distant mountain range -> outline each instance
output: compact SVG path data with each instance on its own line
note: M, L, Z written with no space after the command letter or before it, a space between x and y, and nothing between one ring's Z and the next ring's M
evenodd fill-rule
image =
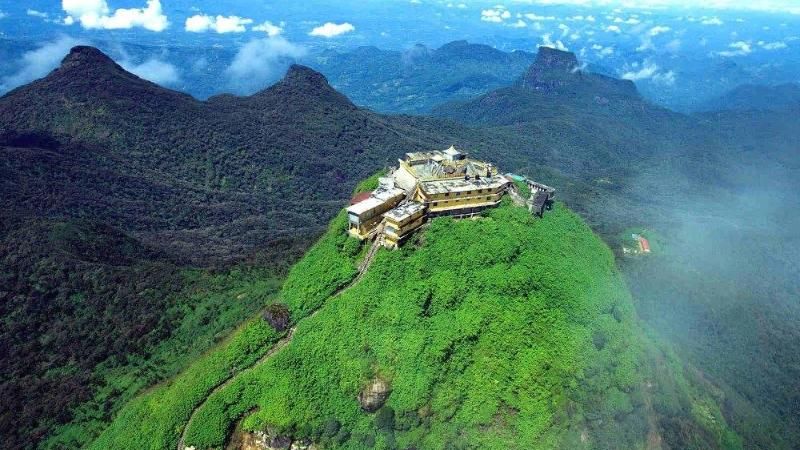
M402 50L387 50L371 46L345 50L317 50L299 60L324 74L333 86L348 96L355 104L386 113L428 113L436 105L453 100L464 100L510 84L522 75L535 58L536 52L518 51L502 51L490 46L461 40L448 43L438 48L430 48L421 44ZM99 40L92 43L130 67L153 59L173 64L179 77L170 81L170 87L204 99L221 92L244 89L241 82L232 82L225 73L236 55L236 49L224 46L157 46ZM670 85L641 81L639 87L644 96L654 103L682 112L704 111L716 108L712 101L738 86L768 81L770 76L729 60L713 61L704 56L690 59L675 71L678 82ZM18 69L23 53L35 50L42 43L0 36L0 77L10 76ZM264 81L278 80L280 74L296 60L286 57L270 62L275 69ZM604 61L600 60L585 66L584 70L613 77L618 76L619 71L602 65Z
M702 104L698 109L705 112L720 111L746 111L750 110L773 111L796 109L800 108L800 83L788 83L775 86L767 86L747 84L742 85L719 97Z
M486 45L469 43L465 41L454 41L434 50L419 44L405 51L395 51L381 50L375 47L362 47L346 52L329 51L312 58L311 65L327 75L335 87L344 92L358 104L383 112L419 113L428 111L436 105L449 100L466 99L495 88L510 84L533 61L535 54L522 51L504 52Z

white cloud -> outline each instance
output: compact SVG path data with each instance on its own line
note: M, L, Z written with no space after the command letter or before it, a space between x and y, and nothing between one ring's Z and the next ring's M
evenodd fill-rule
M680 50L681 46L681 40L677 39L673 39L673 40L668 43L667 43L665 47L668 52L672 53L676 53Z
M620 27L615 25L610 25L605 28L606 33L607 32L620 33L621 31Z
M8 16L8 14L1 10L0 11L0 19L2 19Z
M273 24L269 21L265 21L265 22L259 25L252 27L252 31L262 31L266 33L270 37L274 37L280 35L283 31L284 22L282 22L278 25Z
M627 19L623 19L619 17L614 18L614 23L619 23L633 25L639 24L641 22L639 19L635 18L632 17Z
M117 9L112 12L106 0L62 0L62 8L67 15L64 22L67 26L79 22L84 29L127 29L139 27L152 31L160 32L167 28L169 24L167 18L163 13L160 0L147 0L145 8L123 8Z
M564 45L562 41L560 40L553 41L551 33L547 33L542 36L542 44L539 45L539 47L548 47L564 51L568 51L568 48Z
M515 28L522 28L527 27L527 23L523 20L522 19L518 19L517 22L511 24L508 26Z
M307 53L305 48L291 43L281 36L276 37L255 39L245 44L239 49L232 62L225 72L229 78L233 89L243 93L248 93L264 87L268 82L272 81L279 75L279 71L286 67L286 60L294 60L302 57Z
M210 30L215 20L210 16L204 15L193 15L195 16L188 17L185 22L185 30L189 32L204 32Z
M481 20L483 21L495 23L500 23L507 19L511 18L511 13L502 5L498 5L491 9L481 10Z
M213 31L220 34L229 33L241 33L246 31L246 26L253 23L252 19L235 16L224 16L218 15L214 17L202 14L198 14L187 18L185 24L185 30L189 32L202 32Z
M641 42L639 46L635 49L638 52L643 52L649 50L655 50L655 47L652 41L652 37L648 35L641 38Z
M720 56L727 57L744 56L752 53L752 48L750 43L743 41L737 41L728 45L731 50L722 51L715 53Z
M85 42L68 36L62 36L53 41L44 43L37 49L26 52L22 55L18 70L14 74L4 77L0 81L0 91L5 91L34 80L43 77L59 65L61 61L70 50L74 46L86 43Z
M621 78L633 81L651 80L652 82L665 85L671 85L675 83L676 76L673 71L663 72L658 65L649 60L646 60L641 63L635 62L631 64L626 64L621 71Z
M723 21L717 17L712 17L708 18L703 18L700 23L704 25L715 25L720 26L718 25L723 25Z
M786 43L782 41L772 42L768 43L764 41L759 41L758 43L760 47L766 50L773 50L784 49L788 47Z
M50 17L47 13L32 9L27 9L26 13L28 16L37 17L43 19L47 19Z
M671 30L671 28L667 26L656 26L652 28L648 31L649 36L656 36L663 33L667 32Z
M532 21L551 21L556 20L556 17L552 16L540 16L534 13L527 13L523 16Z
M174 85L180 82L181 77L176 67L170 63L154 58L152 58L140 64L136 64L129 60L120 61L120 65L128 71L135 74L140 77L161 85Z
M596 51L596 55L601 59L614 54L614 48L610 46L608 47L604 47L603 45L597 44L593 44L591 48Z
M252 24L253 20L248 18L244 18L237 16L217 16L215 21L214 30L218 33L227 33L234 32L238 33L246 31L246 26Z
M653 76L658 72L659 68L656 64L648 64L643 66L637 70L629 70L628 72L624 72L621 77L625 79L633 81L637 81L651 78Z
M676 80L676 76L674 72L670 70L670 71L659 73L653 76L652 80L656 83L664 85L670 86L674 85Z
M330 38L354 31L355 27L351 23L346 22L339 24L328 22L320 26L316 27L309 32L309 36L318 36L328 38Z
M678 7L692 9L701 8L720 11L730 10L747 11L757 11L777 13L786 13L800 15L800 6L796 0L758 0L754 1L734 0L709 0L699 3L695 0L525 0L526 3L535 3L543 5L597 6L604 7L619 5L626 8L655 9L666 9L672 7ZM614 13L623 13L624 8L615 8ZM650 15L651 11L644 10L642 14Z

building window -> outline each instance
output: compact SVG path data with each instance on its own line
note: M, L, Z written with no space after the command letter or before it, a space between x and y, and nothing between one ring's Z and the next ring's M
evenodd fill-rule
M487 201L491 200L491 196L489 196L487 197L486 198Z
M460 192L456 192L456 196L460 196L462 194Z
M444 194L445 197L449 197L450 193L448 192Z
M467 191L466 195L467 194L468 195L472 194L472 191Z
M438 206L438 202L433 202L433 206L435 207Z

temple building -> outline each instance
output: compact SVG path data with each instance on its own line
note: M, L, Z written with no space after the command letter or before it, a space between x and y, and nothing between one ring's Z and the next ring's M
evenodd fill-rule
M408 153L398 161L398 167L392 170L389 175L380 179L378 188L367 198L356 202L347 209L350 234L360 239L378 237L385 247L395 248L429 218L445 215L460 217L469 217L500 203L502 197L512 183L511 179L499 173L496 167L489 163L470 158L464 153L451 147L443 151L419 152Z
M360 239L364 239L368 238L382 220L385 213L395 207L407 196L404 190L391 186L390 183L382 183L368 198L352 205L347 209L349 221L349 231L351 235Z

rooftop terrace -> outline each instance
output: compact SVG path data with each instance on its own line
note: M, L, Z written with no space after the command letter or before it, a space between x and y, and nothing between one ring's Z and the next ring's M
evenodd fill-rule
M421 183L421 189L428 194L438 194L450 192L465 192L482 189L496 189L508 183L506 178L499 176L493 176L494 177L472 178L468 179L458 178L429 181L425 181Z
M411 217L419 212L424 210L426 206L422 203L416 202L408 202L397 207L391 210L383 216L387 218L396 222L401 222Z

